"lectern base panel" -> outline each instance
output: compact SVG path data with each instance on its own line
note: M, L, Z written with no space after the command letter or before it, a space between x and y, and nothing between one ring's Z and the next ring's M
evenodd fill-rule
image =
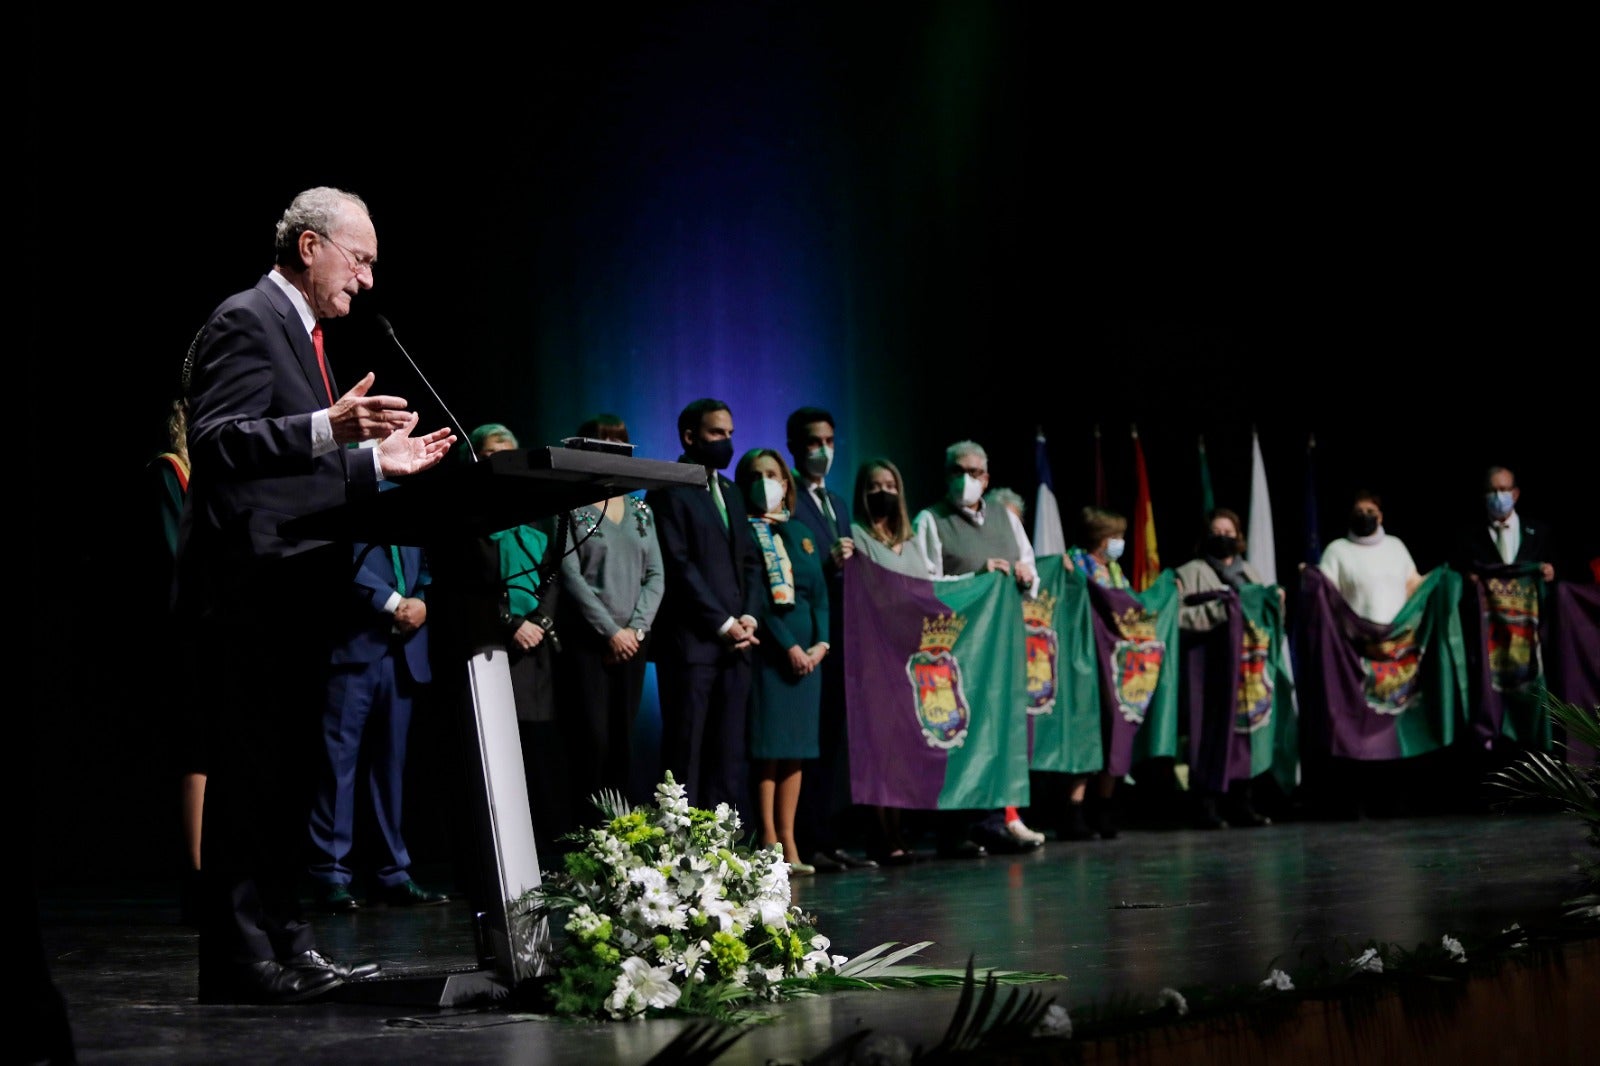
M328 999L346 1003L369 1003L443 1008L484 1005L506 999L512 991L497 974L487 968L442 972L424 971L383 974L361 981L347 983L334 990Z

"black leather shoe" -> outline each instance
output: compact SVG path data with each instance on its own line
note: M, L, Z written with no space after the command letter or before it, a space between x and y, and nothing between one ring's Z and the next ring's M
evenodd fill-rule
M819 851L813 854L808 861L817 873L832 873L841 872L847 868L845 863L841 862L831 853Z
M1218 811L1215 799L1210 797L1204 797L1197 804L1190 824L1195 828L1205 830L1216 830L1229 828L1229 819L1225 819Z
M1226 818L1227 822L1235 826L1243 828L1256 828L1269 826L1273 824L1271 818L1260 813L1248 804L1238 804L1229 809Z
M940 846L937 850L938 857L944 859L955 859L978 858L986 857L988 853L985 847L971 840L964 840L953 844Z
M878 852L879 859L873 865L892 866L906 866L911 865L918 861L918 856L913 851L903 848L894 848L889 850Z
M396 885L382 887L377 896L379 902L392 907L431 906L449 902L449 897L445 893L426 890L411 879Z
M203 969L200 979L200 1002L207 1004L291 1004L305 1002L318 998L343 984L343 978L331 969L311 969L288 966L273 960L261 960L255 962L230 966L220 973Z
M836 849L823 853L826 857L848 869L862 868L866 869L877 868L879 864L874 859L863 856L857 856L846 852L842 849Z
M202 887L202 875L200 870L186 869L183 873L183 878L180 885L180 922L184 925L198 929L201 923L201 911L203 894Z
M1086 841L1096 839L1097 833L1087 822L1083 802L1069 802L1066 813L1056 832L1056 840L1061 841Z
M312 948L282 961L284 967L300 971L330 971L343 981L359 981L377 974L380 968L378 964L373 962L357 964L352 966L334 962Z
M332 884L324 887L318 901L320 908L328 913L338 914L351 913L360 909L360 904L349 891L348 884Z

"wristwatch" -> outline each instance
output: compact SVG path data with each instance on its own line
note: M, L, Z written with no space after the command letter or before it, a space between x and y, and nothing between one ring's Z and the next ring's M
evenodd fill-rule
M642 643L646 639L647 629L644 627L637 627L633 630L637 640Z

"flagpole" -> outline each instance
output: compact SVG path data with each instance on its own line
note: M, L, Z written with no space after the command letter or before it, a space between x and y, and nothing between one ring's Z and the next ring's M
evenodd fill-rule
M1037 489L1033 517L1033 546L1036 557L1065 554L1067 549L1046 448L1046 439L1041 425L1036 428L1035 457Z
M1136 425L1130 422L1130 430L1134 446L1136 473L1136 501L1133 522L1133 548L1134 554L1131 583L1135 591L1145 591L1154 583L1161 570L1156 540L1156 536L1146 463Z
M1106 494L1101 445L1101 432L1100 427L1097 422L1093 427L1094 488L1094 498L1095 506L1102 508L1106 507Z

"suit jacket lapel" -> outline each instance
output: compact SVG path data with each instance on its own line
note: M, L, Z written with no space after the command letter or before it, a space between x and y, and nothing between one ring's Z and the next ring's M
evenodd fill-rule
M833 527L836 539L850 536L851 532L842 518L843 509L840 505L841 498L830 490L825 489L829 496L829 503L834 516L830 523Z
M805 511L801 519L827 541L819 546L822 550L830 550L834 541L848 535L848 531L842 529L839 517L840 509L835 502L832 494L825 486L823 491L829 495L829 504L835 513L833 519L824 513L809 485L801 482L797 490L799 501L798 510Z
M740 519L735 513L732 503L732 494L735 490L733 483L718 472L714 476L721 492L724 503L727 507L727 523L724 533L731 547L735 525ZM713 520L717 525L722 526L722 517L717 508L715 502L711 500L708 489L706 503L711 507Z
M256 287L264 292L280 318L280 325L302 371L312 395L320 399L326 396L313 342L297 310L284 292L273 281L263 278ZM329 381L336 397L338 393L330 359L328 363Z

